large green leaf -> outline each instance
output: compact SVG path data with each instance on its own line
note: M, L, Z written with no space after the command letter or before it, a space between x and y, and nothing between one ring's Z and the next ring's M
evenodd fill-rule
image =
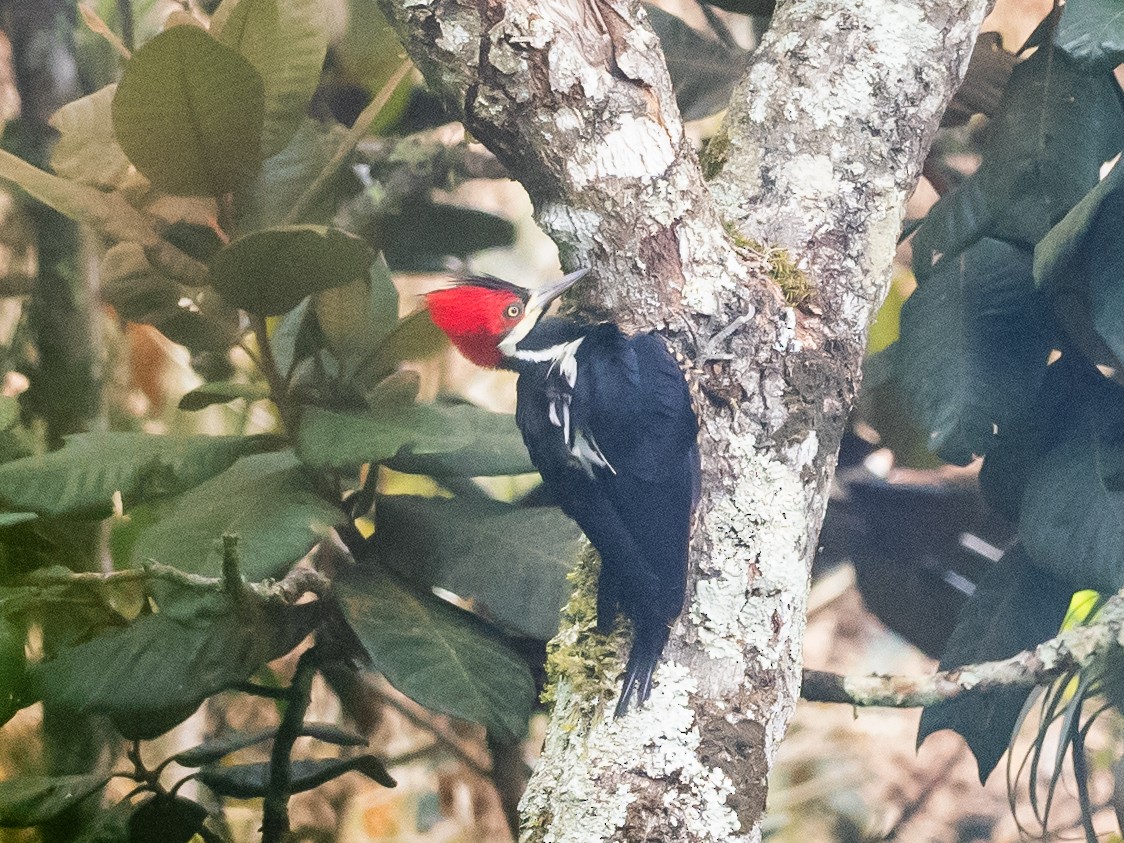
M160 189L171 193L191 195L219 195L241 188L253 180L261 164L264 98L262 78L253 65L239 54L194 26L173 26L140 48L127 64L113 101L113 124L118 141L134 165Z
M894 362L902 388L906 391L920 423L930 432L930 448L947 461L963 464L989 449L995 424L1001 429L1024 415L1044 375L1050 344L1045 328L1046 311L1033 284L1030 252L992 239L974 244L956 260L943 263L906 301L901 312L901 337Z
M328 45L326 14L320 0L225 0L212 17L211 31L220 42L235 49L250 61L264 79L265 121L263 136L263 149L265 157L272 156L286 146L307 114L309 103L318 84Z
M497 739L509 741L517 740L525 733L535 696L534 682L525 664L511 648L481 620L427 593L415 590L380 565L366 564L341 571L335 583L346 616L372 657L373 668L383 674L395 687L415 701L435 711L484 724Z
M1117 359L1124 360L1124 237L1120 237L1120 222L1124 215L1124 164L1118 161L1111 173L1094 188L1041 242L1035 250L1035 280L1065 309L1064 324L1075 336L1080 337L1088 323Z
M93 773L53 777L45 776L17 776L0 782L0 827L26 827L37 826L58 816L104 787L110 778L107 774Z
M913 240L915 274L922 279L932 272L937 260L951 261L976 240L985 236L1033 247L1098 181L1101 164L1116 155L1124 141L1124 114L1115 80L1110 72L1086 73L1062 52L1044 48L1014 68L998 111L989 127L979 169L931 209Z
M106 714L126 737L150 739L185 719L210 695L245 680L263 664L288 652L309 633L319 618L318 603L287 607L268 604L246 589L235 598L225 593L179 593L168 589L157 613L142 616L125 629L115 630L59 652L30 670L33 687L45 701L65 711Z
M575 523L553 507L525 508L483 498L444 499L408 496L382 496L375 506L377 529L372 541L375 558L421 586L439 586L464 597L478 599L498 622L529 637L547 641L557 631L560 612L572 590L565 577L576 559L581 534Z
M163 794L155 794L140 801L127 822L128 834L128 843L188 843L198 837L209 811L197 803L179 796Z
M1054 36L1054 44L1081 64L1097 69L1110 71L1124 61L1124 8L1118 0L1067 0Z
M344 380L348 380L377 349L398 323L398 294L384 260L380 255L371 265L369 278L355 281L351 284L317 293L312 300L315 313L329 349L342 366Z
M342 230L320 226L301 225L280 227L248 234L236 240L217 254L211 263L211 282L226 300L254 314L266 316L282 314L294 307L307 295L335 287L339 287L367 277L375 255L362 240Z
M0 501L9 508L51 515L76 514L104 514L111 510L113 494L119 491L126 509L139 502L179 493L199 484L229 467L241 456L269 445L264 437L226 436L168 436L140 433L108 432L77 434L66 438L64 447L50 453L28 457L0 465Z
M746 70L750 53L703 36L678 17L646 2L644 6L652 27L659 37L681 114L684 120L696 120L710 116L727 107L734 87Z
M534 472L512 416L490 412L468 404L390 404L376 406L362 414L345 414L313 407L305 409L298 432L297 451L304 463L315 468L342 468L369 463L387 462L398 470L442 476L487 476Z
M966 603L940 662L941 669L1006 658L1033 647L1056 634L1074 590L1058 579L1036 568L1021 547L1016 544L989 572ZM1025 688L1002 688L988 691L972 691L950 700L926 708L920 721L918 743L941 729L952 729L964 737L976 758L981 782L985 781L1008 747L1013 729L1031 689Z
M217 404L222 404L241 399L251 402L271 397L268 386L261 383L246 383L231 381L220 381L205 384L185 394L178 403L178 408L187 411L196 411Z
M216 576L221 570L223 533L239 534L243 574L253 581L282 574L344 518L339 507L320 493L290 451L244 457L227 470L170 503L166 515L138 537L131 553L134 565L150 559L193 572Z
M1097 404L1088 408L1084 419L1066 431L1060 442L1040 458L1027 477L1018 521L1019 533L1028 553L1036 565L1064 580L1075 590L1090 588L1107 593L1114 592L1124 585L1124 400L1118 399L1114 409Z
M114 189L120 185L128 173L130 162L117 142L112 123L111 108L117 85L110 85L65 105L50 118L50 125L60 133L51 155L51 168L60 176L99 188Z

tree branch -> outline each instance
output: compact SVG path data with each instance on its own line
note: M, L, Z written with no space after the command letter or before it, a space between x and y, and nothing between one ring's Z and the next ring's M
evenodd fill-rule
M955 698L968 691L1012 687L1031 687L1050 683L1073 670L1086 668L1104 658L1112 650L1124 646L1124 590L1106 601L1095 620L1085 625L1068 630L1034 648L1004 659L963 666L926 676L844 676L823 671L805 670L801 697L808 701L842 703L859 706L920 707Z

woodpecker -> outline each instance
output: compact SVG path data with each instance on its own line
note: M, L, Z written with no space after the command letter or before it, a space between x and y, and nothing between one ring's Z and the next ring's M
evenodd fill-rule
M661 338L653 332L627 336L612 322L591 323L545 315L550 304L588 272L583 269L535 291L492 277L472 277L426 295L431 318L466 358L481 366L518 372L516 421L533 462L560 508L579 525L601 557L597 599L597 629L609 632L619 610L632 621L634 636L615 716L626 714L633 697L638 707L648 700L654 672L684 600L690 525L699 490L698 427L685 377Z

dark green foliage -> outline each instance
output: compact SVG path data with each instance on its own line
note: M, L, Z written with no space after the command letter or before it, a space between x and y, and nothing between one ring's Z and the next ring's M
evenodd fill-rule
M930 448L945 460L963 465L989 449L994 425L1002 430L1023 415L1045 372L1050 343L1045 310L1032 281L1030 251L987 238L974 244L955 260L942 262L908 299L901 311L901 338L894 363L898 376L910 399L917 419L930 433Z
M1014 69L999 109L989 127L979 169L954 192L942 198L924 220L913 240L915 272L920 280L931 273L938 261L952 261L981 237L990 237L1032 247L1098 182L1100 165L1114 156L1124 143L1124 116L1116 83L1110 72L1087 73L1062 52L1044 47Z
M110 777L104 774L90 774L53 777L45 776L26 776L0 781L0 827L26 827L39 825L56 817L103 788Z
M1067 0L1054 36L1054 44L1079 63L1090 68L1110 71L1124 61L1124 10L1116 0Z
M127 825L129 843L186 843L199 832L207 815L207 810L200 805L182 797L157 794L146 799L138 805L129 818Z
M39 697L69 712L106 714L125 737L141 739L153 738L187 718L208 696L245 680L263 664L288 652L314 628L319 616L316 604L281 610L264 604L251 593L202 595L177 593L169 590L157 613L144 615L122 630L115 630L66 649L31 669L31 682Z
M403 693L431 709L485 725L500 740L518 740L524 733L536 697L533 679L521 659L497 633L477 617L411 585L372 560L341 573L335 584L345 615L370 654L373 666Z
M422 200L402 202L393 214L382 218L375 226L374 242L386 255L388 263L396 269L407 271L441 271L445 265L447 256L464 257L481 250L509 246L514 243L515 231L512 223L496 215L474 209ZM418 238L418 232L427 232L424 237Z
M727 107L735 84L740 80L748 64L750 54L735 47L729 47L715 39L702 36L680 18L652 5L644 4L650 23L659 36L680 111L684 120L695 120L711 116Z
M523 508L486 499L455 498L450 500L409 496L382 496L376 502L377 529L371 549L372 558L421 583L438 586L461 596L478 600L499 623L527 636L545 640L556 633L560 611L571 591L565 577L576 558L580 533L574 523L551 507Z
M940 662L941 669L1005 658L1037 645L1055 634L1065 613L1073 587L1039 569L1020 546L1016 546L995 565L967 602ZM1031 689L1025 688L1004 688L999 690L974 691L926 708L919 727L918 741L941 729L952 729L964 737L977 760L981 782L985 781L1007 748L1013 729Z
M309 790L348 772L356 771L386 787L394 787L396 783L379 759L370 755L361 755L348 758L305 760L292 762L292 775L291 792L297 793ZM197 778L219 795L243 799L266 796L269 788L270 764L262 762L238 765L203 768Z
M374 257L369 248L357 237L341 230L311 225L274 228L249 234L233 242L217 254L210 264L212 286L229 302L253 314L267 316L284 314L310 294L346 284L367 276Z

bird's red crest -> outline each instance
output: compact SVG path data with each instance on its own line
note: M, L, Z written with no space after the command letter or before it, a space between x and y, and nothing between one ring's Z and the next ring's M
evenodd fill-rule
M502 356L497 346L500 341L520 319L524 298L513 290L499 289L466 283L426 294L426 300L433 322L445 333L464 356L478 365L493 368L501 364Z

